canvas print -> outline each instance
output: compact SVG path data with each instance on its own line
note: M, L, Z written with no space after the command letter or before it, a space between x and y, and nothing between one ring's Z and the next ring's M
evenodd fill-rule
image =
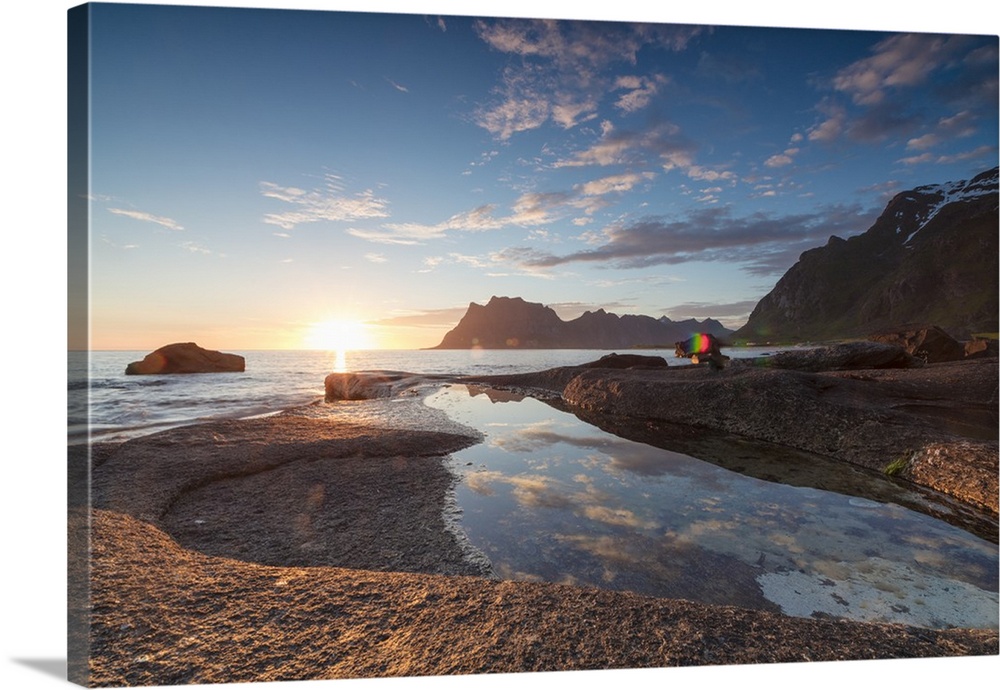
M90 3L69 10L69 679L83 686L143 686L988 656L998 655L998 37L983 35L283 9Z

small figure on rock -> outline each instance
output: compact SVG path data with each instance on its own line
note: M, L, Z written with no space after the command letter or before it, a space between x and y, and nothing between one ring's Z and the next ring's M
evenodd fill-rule
M702 362L708 362L712 370L718 370L723 368L730 358L722 354L720 350L721 342L711 333L700 333L692 335L688 340L675 342L675 357L689 357L694 365Z

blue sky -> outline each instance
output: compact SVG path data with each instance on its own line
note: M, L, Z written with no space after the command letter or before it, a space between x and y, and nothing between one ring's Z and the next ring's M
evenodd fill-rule
M96 5L93 13L91 230L92 348L150 349L181 339L220 349L321 346L322 324L365 322L355 346L433 347L472 303L502 294L548 304L567 320L595 308L679 319L712 317L736 328L804 250L867 230L893 193L924 184L964 179L998 164L997 36L527 19L136 5Z

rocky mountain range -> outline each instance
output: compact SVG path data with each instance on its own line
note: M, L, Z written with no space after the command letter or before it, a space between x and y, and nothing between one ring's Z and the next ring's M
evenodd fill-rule
M528 302L519 297L494 297L485 306L471 302L465 315L434 349L465 349L479 347L486 349L532 348L555 349L626 349L646 347L672 347L675 342L690 337L691 333L706 332L725 340L733 332L711 318L700 322L694 319L675 322L663 316L659 319L642 315L617 315L601 309L586 312L575 319L564 321L551 308L541 304Z
M797 342L856 337L909 324L933 324L961 339L977 333L996 333L998 327L998 171L997 167L968 180L919 187L896 195L868 231L845 240L833 235L825 246L806 251L753 310L747 324L733 334L734 341L769 342Z

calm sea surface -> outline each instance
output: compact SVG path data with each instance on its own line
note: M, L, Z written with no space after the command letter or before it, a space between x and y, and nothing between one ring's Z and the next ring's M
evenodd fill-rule
M126 364L144 358L146 351L99 351L89 353L89 388L87 392L88 353L71 353L69 428L69 442L85 442L89 412L91 438L96 441L117 440L190 423L223 418L238 418L277 412L290 407L307 404L324 397L324 378L333 371L393 370L424 374L476 375L519 373L588 362L609 353L605 350L377 350L336 353L325 351L233 351L246 357L246 372L234 373L149 376L125 376ZM752 357L770 351L764 348L731 348L725 352L734 357ZM686 364L687 360L675 358L673 352L642 350L638 354L661 354L672 366Z

